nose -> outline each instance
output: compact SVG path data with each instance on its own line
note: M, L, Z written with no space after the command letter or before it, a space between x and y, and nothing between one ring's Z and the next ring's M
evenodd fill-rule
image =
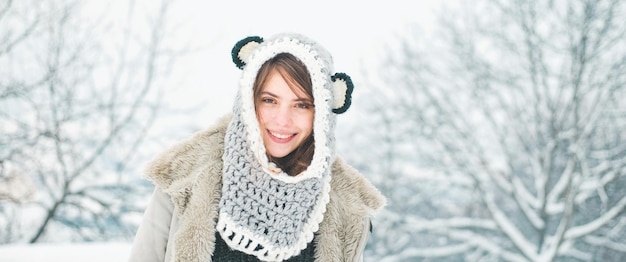
M290 107L284 106L280 106L282 107L278 108L275 116L275 120L278 125L283 126L288 126L291 124L292 120L292 111Z

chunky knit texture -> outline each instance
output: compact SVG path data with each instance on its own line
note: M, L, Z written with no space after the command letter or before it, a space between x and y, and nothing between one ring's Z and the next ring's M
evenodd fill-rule
M282 34L262 43L252 51L251 56L243 70L239 90L233 110L233 117L226 132L223 160L224 166L222 195L217 229L226 243L232 248L255 256L264 261L281 261L297 255L310 243L322 220L329 200L331 164L335 157L334 132L335 116L332 112L333 93L331 77L332 61L328 52L312 41L300 35L290 34ZM289 176L268 161L259 128L254 107L253 86L257 73L264 62L280 53L290 53L304 63L311 75L315 107L313 131L315 143L315 150L310 166L298 176Z
M313 238L313 233L317 231L319 223L323 218L323 214L328 198L330 170L326 168L323 179L309 179L293 183L289 183L276 179L262 169L259 163L255 161L240 132L227 132L224 142L228 145L224 153L224 171L222 195L220 203L220 215L217 228L223 235L223 239L232 247L246 253L255 255L263 260L282 260L298 254ZM241 123L235 120L231 122L229 129L240 127Z

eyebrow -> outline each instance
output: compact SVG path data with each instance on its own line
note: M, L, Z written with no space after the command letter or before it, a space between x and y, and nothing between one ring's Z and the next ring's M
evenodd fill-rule
M293 101L306 102L313 104L312 103L312 99L306 98L300 98L300 97L298 98L293 100ZM262 91L261 93L263 96L263 94L278 98L280 98L281 97L268 91Z

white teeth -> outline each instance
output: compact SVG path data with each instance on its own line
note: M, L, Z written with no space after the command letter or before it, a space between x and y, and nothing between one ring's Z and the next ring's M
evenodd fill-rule
M273 132L270 131L270 133L271 135L281 139L285 139L291 137L292 135L281 134Z

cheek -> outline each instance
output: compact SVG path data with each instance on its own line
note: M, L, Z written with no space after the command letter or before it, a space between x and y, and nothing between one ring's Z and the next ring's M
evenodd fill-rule
M258 107L256 110L256 115L259 125L264 125L266 119L270 119L268 110L264 109L262 108L264 107Z
M312 112L311 114L306 116L307 117L303 117L301 124L302 129L306 131L308 134L312 133L313 127L313 122L314 118Z

